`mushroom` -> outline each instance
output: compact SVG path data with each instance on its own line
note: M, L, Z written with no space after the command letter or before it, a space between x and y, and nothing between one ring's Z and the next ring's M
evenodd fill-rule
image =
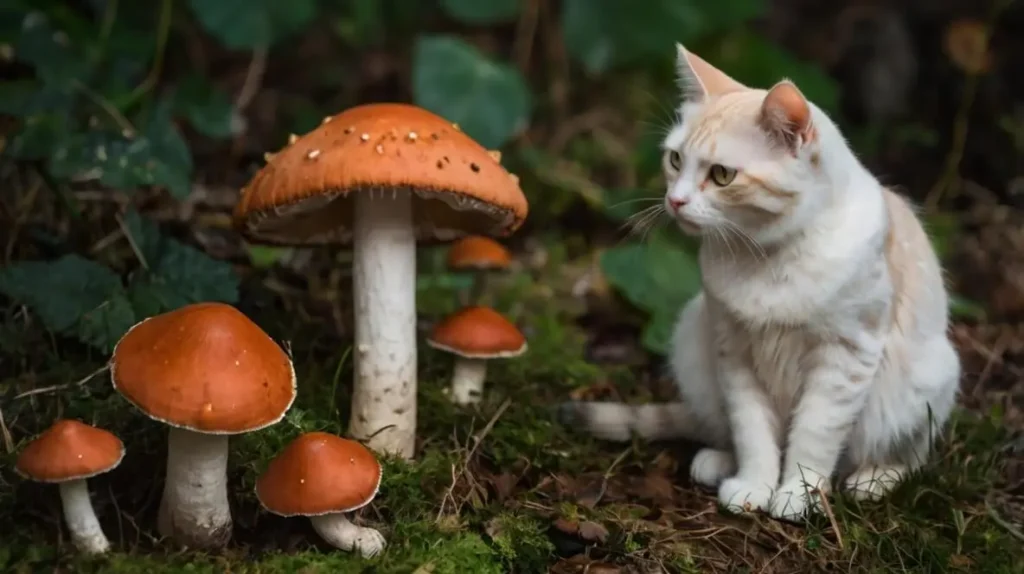
M482 396L488 360L499 358L511 358L523 354L527 349L527 342L517 327L500 314L488 307L472 306L458 311L435 325L427 340L430 346L456 355L451 387L451 396L454 402L463 405L477 403Z
M360 443L323 432L310 432L299 436L290 443L272 460L256 482L256 495L262 506L270 512L284 517L301 516L309 517L313 527L322 538L333 546L348 551L358 551L363 557L373 557L380 553L386 545L384 536L377 530L353 524L345 515L370 503L377 494L382 476L381 466L371 452Z
M488 237L475 235L463 238L455 242L449 249L447 259L447 267L453 271L475 271L474 280L469 300L475 303L479 301L485 289L486 275L487 271L503 270L507 269L511 262L511 254L502 244Z
M16 472L27 479L41 482L58 484L65 519L74 545L79 551L92 554L104 553L110 549L110 544L99 523L93 508L87 486L87 479L112 470L120 464L125 452L123 444L117 437L109 432L75 420L58 420L28 445L19 456L15 465Z
M529 208L516 179L485 149L451 123L430 112L412 105L383 103L358 106L326 119L320 126L276 152L244 188L234 214L237 227L251 241L282 245L351 244L353 249L354 345L355 378L353 389L349 434L374 450L412 458L415 445L417 368L415 289L416 271L415 249L417 240L450 241L467 234L508 235L521 226Z
M295 374L289 357L264 331L234 307L220 303L198 303L146 319L130 329L116 345L110 364L113 388L150 418L169 425L166 477L158 519L159 533L189 547L212 548L223 546L230 539L232 523L226 489L229 436L266 428L282 419L296 396Z

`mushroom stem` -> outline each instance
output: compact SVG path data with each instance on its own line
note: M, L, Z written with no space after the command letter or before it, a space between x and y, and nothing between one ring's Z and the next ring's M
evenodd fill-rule
M358 526L349 521L347 517L340 512L310 517L311 523L318 534L331 545L346 551L357 551L364 557L373 557L380 553L386 546L386 541L383 535L375 529Z
M373 450L394 454L408 459L413 457L416 425L417 361L416 332L416 258L411 191L354 193L355 209L353 229L355 332L355 375L349 433Z
M465 405L478 403L482 397L487 369L487 359L476 359L459 357L455 360L451 386L451 395L454 402L461 405Z
M110 547L109 542L102 530L94 511L88 491L86 479L77 479L60 483L59 490L65 518L74 546L81 552L96 554L105 553Z
M173 539L184 545L195 548L214 548L224 546L230 538L232 527L226 484L226 473L229 440L228 435L217 435L200 433L172 426L169 430L166 479L158 519L159 530L162 535Z
M470 289L469 300L471 304L480 305L487 290L488 274L486 271L479 271L474 274L473 282Z

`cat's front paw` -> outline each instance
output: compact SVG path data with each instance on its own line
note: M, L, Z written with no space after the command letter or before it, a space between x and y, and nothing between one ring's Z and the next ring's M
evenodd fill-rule
M771 500L770 515L779 520L794 522L799 522L809 513L821 513L823 508L821 497L827 496L827 487L816 487L806 482L802 477L783 483L775 493Z
M719 488L718 495L719 503L729 511L735 513L751 512L768 510L773 493L773 489L769 483L751 481L735 477L724 479Z
M690 476L695 483L712 488L718 487L723 480L736 473L736 463L733 454L727 451L711 448L702 448L696 455L690 465Z

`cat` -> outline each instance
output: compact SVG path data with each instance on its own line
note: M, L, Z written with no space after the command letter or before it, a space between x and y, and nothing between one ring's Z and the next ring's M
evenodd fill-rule
M675 402L634 406L617 403L570 401L560 406L562 420L607 440L688 438L705 444L691 463L690 474L695 482L716 489L719 502L728 512L763 511L778 519L795 521L820 510L835 476L856 499L879 499L924 462L957 400L961 363L948 335L948 299L941 265L911 204L884 186L860 163L835 124L790 81L783 79L767 90L747 87L678 44L678 73L684 92L677 122L665 136L663 166L667 185L663 208L686 234L699 236L703 291L684 306L675 326L668 363L682 400Z

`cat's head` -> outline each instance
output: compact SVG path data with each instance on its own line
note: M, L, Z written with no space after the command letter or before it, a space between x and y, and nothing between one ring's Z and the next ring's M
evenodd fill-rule
M663 143L663 165L667 186L664 207L686 233L708 237L739 231L761 242L771 242L782 238L804 226L826 200L827 190L821 124L829 122L824 114L808 101L793 83L783 80L768 90L750 88L739 83L704 60L677 44L679 74L684 94L678 121L670 130Z

